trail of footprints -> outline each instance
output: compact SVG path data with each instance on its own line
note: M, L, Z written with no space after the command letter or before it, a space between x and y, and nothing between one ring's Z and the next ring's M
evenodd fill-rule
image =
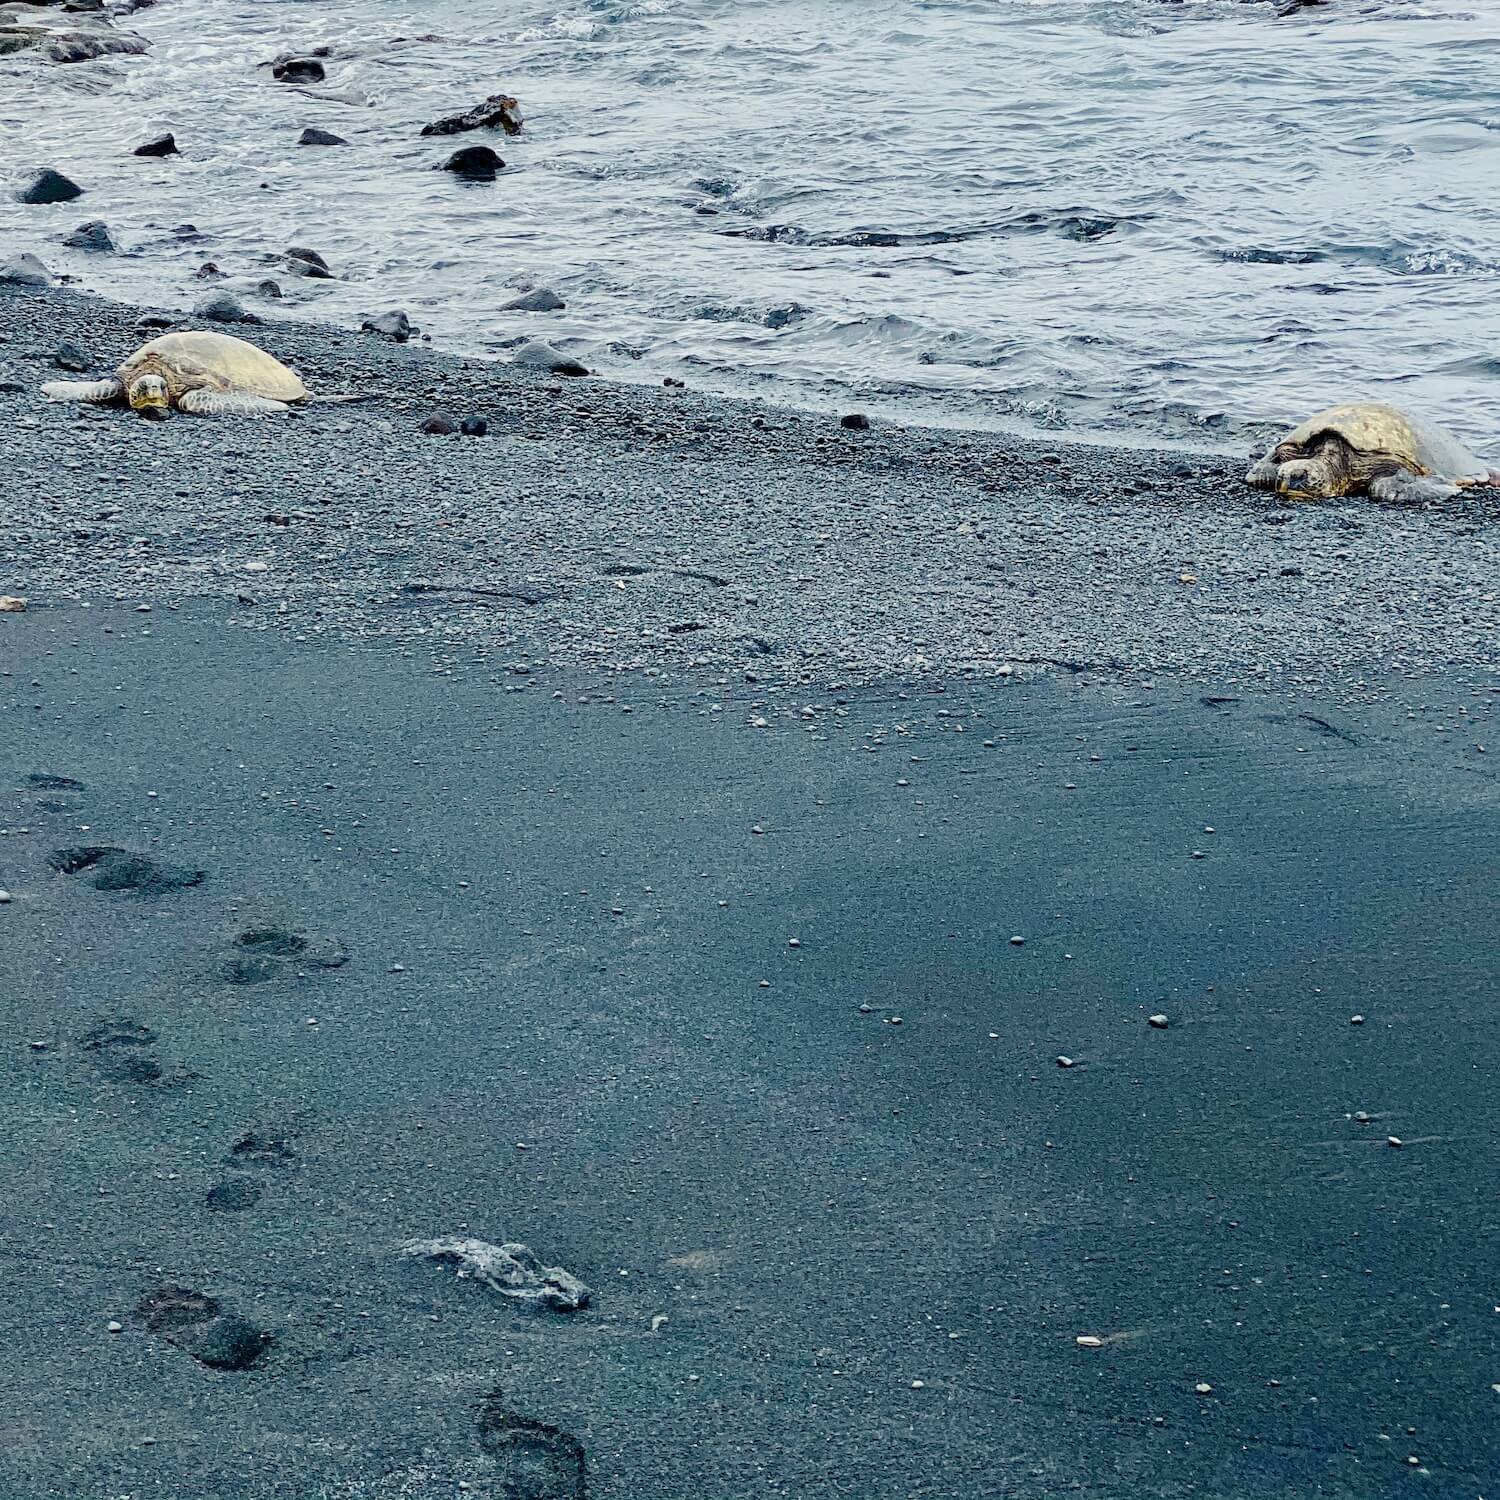
M478 1447L494 1461L493 1500L587 1500L586 1449L573 1435L513 1409L498 1389L483 1399L476 1417ZM167 1282L144 1293L133 1313L140 1326L212 1371L245 1372L261 1366L274 1350L275 1331L260 1327L208 1292ZM209 967L212 975L227 985L250 986L306 979L315 971L334 971L347 965L350 953L338 939L270 925L247 927L227 939ZM115 844L61 846L48 856L47 865L58 876L119 897L160 898L197 887L207 879L206 869L172 863ZM185 1064L162 1055L158 1033L148 1022L132 1015L101 1016L72 1038L102 1082L129 1087L172 1088L197 1077ZM248 1129L231 1143L222 1161L222 1177L205 1194L205 1210L222 1215L254 1209L276 1176L296 1166L299 1123L272 1122ZM25 780L39 813L77 816L86 784L63 775L33 772Z

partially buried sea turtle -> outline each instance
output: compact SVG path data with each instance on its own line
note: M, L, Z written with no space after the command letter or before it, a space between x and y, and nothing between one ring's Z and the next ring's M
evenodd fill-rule
M290 404L312 400L347 401L358 397L312 397L298 374L256 346L230 335L205 331L171 332L149 341L130 355L110 378L90 382L60 381L41 386L48 399L81 401L100 404L127 404L145 419L166 420L173 408L198 415L266 415L286 410Z
M1363 494L1381 502L1418 503L1451 498L1467 487L1500 484L1500 469L1492 468L1441 427L1384 403L1357 403L1335 407L1316 414L1279 441L1245 476L1248 484L1300 500Z

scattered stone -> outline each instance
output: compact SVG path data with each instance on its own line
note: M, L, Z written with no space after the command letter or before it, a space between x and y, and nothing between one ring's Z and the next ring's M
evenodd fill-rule
M1148 1019L1148 1024L1152 1027L1158 1029L1167 1029L1169 1025L1169 1019L1167 1015L1160 1013L1151 1015Z
M520 134L523 124L516 98L496 93L467 111L442 118L423 127L421 131L422 136L448 135L483 128L501 128L508 136Z
M564 309L566 305L565 300L548 288L539 288L504 303L501 310L545 313Z
M397 309L366 318L361 325L363 331L370 332L399 343L404 343L410 338L413 328L407 314L402 310Z
M141 157L163 158L172 155L181 154L174 137L170 132L136 146L132 154Z
M14 899L8 890L0 889L0 904L8 904Z
M24 612L27 608L27 600L22 597L0 594L0 613L17 613Z
M302 131L297 143L304 146L335 146L349 143L346 139L334 133L315 127L307 127Z
M71 201L82 195L83 189L70 179L54 169L45 168L32 173L16 191L15 196L19 202L29 205L43 205Z
M497 1293L534 1308L572 1312L589 1305L592 1290L561 1267L544 1267L531 1249L520 1243L493 1244L464 1236L445 1236L430 1240L404 1242L399 1248L402 1255L454 1264L458 1279L471 1279Z
M436 412L427 418L422 424L421 430L430 435L451 435L458 430L456 425L446 413Z
M250 316L241 300L230 291L221 289L199 299L193 306L193 313L195 317L212 321L234 323L247 321Z
M1060 1055L1056 1059L1057 1066L1064 1069L1072 1069L1075 1065L1075 1059L1067 1056Z
M66 236L63 243L66 247L104 253L115 251L117 247L104 221L94 220L80 225Z
M153 1333L211 1368L239 1371L253 1367L264 1354L272 1336L236 1314L225 1309L218 1299L198 1291L167 1284L146 1295L137 1307L137 1314Z
M847 430L869 430L871 425L868 416L862 413L847 413L840 418L840 427Z
M124 1324L116 1320L110 1320L106 1326L106 1331L111 1334L117 1334L123 1331Z
M50 286L53 278L41 261L32 254L22 252L0 263L0 281L27 286L41 287Z
M1362 1014L1351 1015L1349 1024L1356 1026L1364 1024L1365 1018Z
M323 82L326 76L326 71L322 63L314 57L283 57L272 63L272 76L278 82L296 83Z
M454 152L442 165L442 169L474 181L493 181L497 172L505 166L503 159L488 146L469 146Z
M1009 940L1012 946L1022 946L1025 942L1024 936L1018 935L1013 935Z
M481 416L471 416L463 419L460 430L464 435L472 437L482 437L488 435L488 427L487 420Z
M521 346L512 356L512 363L533 368L538 368L551 373L575 377L587 376L590 372L579 362L562 354L550 345L540 340L531 340Z
M1205 1382L1197 1382L1194 1388L1196 1393L1202 1395L1212 1394L1214 1388L1209 1384Z
M1075 1338L1075 1343L1078 1347L1087 1348L1103 1348L1104 1340L1098 1336L1090 1335L1080 1335Z
M89 370L91 363L88 356L77 344L66 341L59 345L54 354L54 363L58 368L72 372L83 372Z
M1396 1136L1392 1135L1387 1137L1387 1146L1394 1148L1400 1148L1404 1146L1404 1141Z

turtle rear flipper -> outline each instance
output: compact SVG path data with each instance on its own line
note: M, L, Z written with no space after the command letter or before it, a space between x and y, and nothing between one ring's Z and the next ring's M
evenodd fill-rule
M94 381L65 381L49 382L42 385L41 392L47 399L55 401L79 401L94 404L109 404L117 401L123 396L123 383L115 377Z
M1370 498L1379 502L1411 505L1451 499L1461 493L1458 486L1436 477L1423 477L1402 469L1372 477L1368 482L1367 491Z
M224 415L263 416L288 411L288 403L238 392L222 392L205 389L196 389L185 393L177 402L179 410L197 415Z

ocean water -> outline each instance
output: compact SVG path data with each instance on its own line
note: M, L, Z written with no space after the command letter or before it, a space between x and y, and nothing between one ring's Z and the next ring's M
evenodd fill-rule
M1332 399L1376 393L1440 417L1482 450L1500 452L1500 2L1484 0L1337 0L1284 17L1259 0L487 0L163 0L120 23L150 38L150 55L67 66L0 57L0 128L6 172L51 164L88 189L75 204L36 208L0 200L0 254L27 248L90 288L126 300L186 306L206 289L196 270L212 260L259 313L357 324L364 314L400 306L444 349L501 357L522 335L542 335L617 379L690 383L810 407L849 407L934 421L1235 450ZM420 138L420 125L499 90L521 100L526 132L493 142L508 164L494 184L468 184L434 168L454 147L487 137ZM304 90L272 81L268 60L329 46L326 84ZM289 244L318 248L337 279L311 282L279 274L277 258ZM66 251L64 234L92 217L108 222L121 254ZM544 315L503 312L502 304L531 285L558 290L567 310ZM176 132L181 158L137 159L129 148L164 128ZM298 147L309 124L348 137L343 148ZM270 274L288 294L274 303L251 290Z

